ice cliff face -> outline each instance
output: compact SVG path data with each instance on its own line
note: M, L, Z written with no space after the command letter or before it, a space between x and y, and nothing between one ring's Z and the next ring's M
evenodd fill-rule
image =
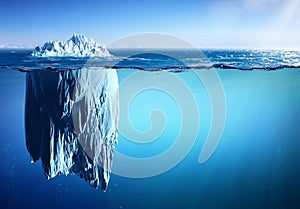
M45 175L48 179L60 174L76 174L96 188L106 189L110 176L114 147L117 142L118 132L119 105L118 88L118 79L115 69L101 69L97 70L89 69L82 69L75 71L62 71L58 72L48 71L33 71L27 73L26 82L25 129L26 127L26 145L33 162L41 159Z
M97 43L92 39L86 37L82 35L76 35L74 34L70 39L65 42L59 41L51 41L47 42L41 47L39 46L35 48L31 55L37 57L100 57L111 56L108 50L104 46Z

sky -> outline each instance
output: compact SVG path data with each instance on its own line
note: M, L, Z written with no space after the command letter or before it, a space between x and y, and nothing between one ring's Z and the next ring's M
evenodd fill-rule
M73 33L80 34L93 38L97 41L106 45L124 36L149 32L169 34L183 39L200 48L300 48L300 0L179 0L124 0L120 1L112 0L87 0L83 1L67 0L53 0L49 1L33 0L9 0L0 2L0 47L11 46L35 47L49 40L66 40L71 37Z

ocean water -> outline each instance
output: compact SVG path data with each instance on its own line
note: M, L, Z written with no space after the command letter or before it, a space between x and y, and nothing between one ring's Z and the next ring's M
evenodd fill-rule
M44 59L30 57L30 50L1 50L0 55L0 150L1 157L0 166L0 208L107 208L150 209L165 208L192 209L205 208L209 209L226 208L300 208L300 154L300 131L299 127L300 109L300 52L283 50L155 50L113 50L114 57L105 59L51 58ZM30 156L26 149L25 110L26 77L31 73L38 72L57 73L67 70L89 70L89 68L100 70L104 68L113 68L117 70L119 82L120 102L119 142L116 147L111 178L106 192L94 188L76 175L59 176L46 181L40 160L34 164L30 164ZM204 147L209 140L214 147L207 151ZM202 152L207 153L206 158L199 161L199 157Z

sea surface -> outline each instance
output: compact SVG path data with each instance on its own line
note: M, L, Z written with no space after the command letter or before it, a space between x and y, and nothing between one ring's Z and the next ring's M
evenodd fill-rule
M258 209L262 208L283 209L300 208L300 131L299 127L300 111L300 50L183 50L115 49L110 51L114 56L107 58L37 58L30 56L32 50L0 50L0 209L20 208L123 209L221 209L225 208ZM49 72L56 73L67 70L100 70L104 68L116 69L119 81L120 103L119 141L116 146L111 178L106 192L93 188L82 179L75 175L67 176L63 175L47 180L43 172L41 161L32 164L26 147L25 116L26 77L29 72Z

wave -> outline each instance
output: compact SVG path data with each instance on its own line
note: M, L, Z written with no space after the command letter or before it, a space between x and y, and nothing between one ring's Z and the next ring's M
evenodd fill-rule
M129 69L145 71L156 72L160 71L177 72L183 72L191 70L195 70L216 69L237 70L246 71L260 70L269 71L274 71L282 69L300 69L300 65L289 65L269 66L261 67L257 66L251 67L241 67L223 64L213 64L213 65L206 66L208 65L186 66L169 66L152 68L148 67L134 66L119 66L121 65L113 66L108 66L110 65L102 66L82 66L80 67L76 66L55 67L51 66L39 68L37 67L14 67L14 69L19 71L22 72L28 72L37 70L56 71L56 72L70 70L78 70L86 68L87 69L111 69L124 70ZM9 66L5 66L1 65L2 68L10 68Z
M242 70L246 71L257 70L265 70L269 71L272 70L289 69L293 69L300 68L300 65L287 65L269 66L261 66L245 67L241 67L229 65L223 64L214 64L213 63L212 68L229 69Z
M183 51L143 51L139 50L135 51L125 50L114 51L113 56L102 58L95 57L93 58L71 57L53 57L41 58L31 57L29 51L20 51L13 56L7 52L0 53L0 69L12 69L24 72L39 70L55 71L78 70L84 68L112 68L120 70L130 69L155 72L159 71L182 72L191 70L212 69L239 70L245 71L258 70L262 70L271 71L283 69L293 69L300 68L300 51L282 51L266 50L262 51L254 50L221 50Z

